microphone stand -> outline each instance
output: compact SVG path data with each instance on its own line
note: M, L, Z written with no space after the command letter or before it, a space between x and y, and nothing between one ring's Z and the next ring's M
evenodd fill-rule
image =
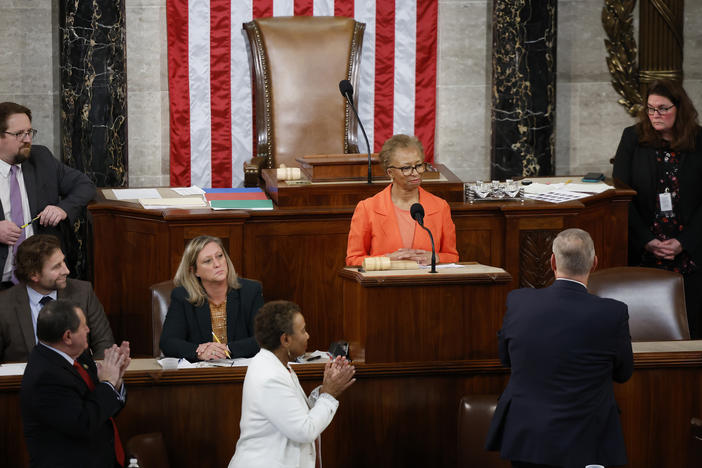
M349 104L354 114L358 121L366 144L368 155L368 171L367 180L368 184L372 184L372 171L371 154L369 142L364 127L355 107L355 106L350 98L348 93L344 93L344 96Z
M432 247L431 265L431 269L429 273L437 273L436 267L436 263L435 246L433 236L430 230L426 227L425 227L423 223L420 223L420 226L429 234Z

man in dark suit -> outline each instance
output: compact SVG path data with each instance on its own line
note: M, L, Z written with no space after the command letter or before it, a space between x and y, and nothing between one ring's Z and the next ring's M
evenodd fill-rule
M545 289L520 289L509 292L503 326L498 335L500 359L505 366L511 367L510 380L498 403L486 444L487 450L499 450L502 457L511 460L514 467L547 467L584 468L587 464L618 465L627 463L618 407L614 398L613 382L625 382L633 373L633 358L629 331L627 305L615 300L599 298L587 292L587 280L597 264L592 240L587 232L579 229L569 229L560 233L554 241L551 265L557 281Z
M0 292L0 362L26 361L36 342L36 321L40 310L47 301L65 299L78 304L86 314L87 322L91 331L89 341L90 349L96 359L102 359L104 350L114 345L114 338L102 305L95 294L89 282L67 278L69 271L65 263L58 239L50 235L40 234L27 239L18 247L16 262L16 275L21 282L7 290Z
M124 453L113 418L125 404L126 391L123 385L123 375L130 362L128 343L124 342L119 348L115 345L105 351L105 358L98 367L86 352L89 328L81 308L67 301L58 300L47 304L40 313L37 322L39 342L30 356L22 381L20 396L23 426L31 466L35 468L46 467L114 467L124 465Z
M31 111L26 107L10 102L2 102L0 106L0 209L0 266L2 273L0 280L0 290L12 286L12 261L18 244L37 233L46 233L60 236L59 223L65 220L72 223L78 216L81 210L95 195L95 186L86 175L67 166L55 158L45 146L31 145L36 132L31 125Z

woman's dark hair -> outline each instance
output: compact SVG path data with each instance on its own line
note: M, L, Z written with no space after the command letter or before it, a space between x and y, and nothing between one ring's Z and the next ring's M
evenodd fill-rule
M670 143L670 149L676 151L691 151L695 149L697 135L699 130L698 119L698 113L681 84L673 81L662 80L654 82L649 86L644 104L639 113L638 122L636 126L640 145L657 148L664 146L664 142L659 132L654 129L647 113L648 98L652 95L661 96L667 98L675 105L676 117L674 125L672 129L673 139Z
M259 311L255 318L254 327L254 333L256 340L262 348L273 351L280 347L280 338L283 333L289 334L293 334L293 321L295 314L300 313L300 307L296 304L290 301L277 300L266 303Z

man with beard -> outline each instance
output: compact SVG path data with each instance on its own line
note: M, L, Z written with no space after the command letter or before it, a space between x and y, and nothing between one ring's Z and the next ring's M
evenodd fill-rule
M13 259L21 242L37 233L60 235L59 224L62 220L75 221L81 210L95 196L95 186L86 175L67 166L55 158L46 147L31 144L37 132L31 125L31 110L13 102L2 102L0 106L0 207L0 266L2 270L0 289L7 289L17 282L13 276Z
M69 271L65 263L58 239L52 235L39 234L24 241L17 250L16 263L16 275L20 283L0 293L0 362L26 361L37 341L37 318L43 306L55 300L67 300L77 305L84 311L88 327L90 328L89 347L94 359L102 359L105 350L114 344L114 339L103 307L94 292L89 282L67 278Z

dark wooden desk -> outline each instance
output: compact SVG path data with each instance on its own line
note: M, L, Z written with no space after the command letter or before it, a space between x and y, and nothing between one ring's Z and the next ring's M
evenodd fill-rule
M422 270L358 272L358 268L346 267L339 272L343 280L343 319L342 324L344 336L351 344L351 356L360 353L366 363L441 361L488 358L496 356L496 337L502 321L502 311L511 278L503 269L476 264L457 269L440 267L435 274Z
M276 209L266 212L191 210L146 210L133 203L106 200L100 195L98 201L88 207L92 225L93 275L94 287L106 310L116 339L130 339L134 354L152 355L149 285L172 278L176 270L186 243L197 235L206 234L222 237L239 275L263 282L265 300L286 299L300 303L308 324L311 348L326 349L331 341L344 338L342 324L342 281L337 272L344 263L349 226L354 207ZM474 261L503 268L513 277L508 289L520 286L543 286L552 280L548 264L552 239L565 227L580 227L589 231L593 238L601 268L626 265L627 247L627 204L635 192L621 187L579 201L560 204L533 202L450 203L457 232L457 247L461 261ZM496 299L494 315L500 315L503 303Z
M332 468L435 466L454 467L457 462L457 417L459 398L468 393L500 393L506 384L509 372L494 359L465 361L380 364L358 364L356 384L341 397L339 410L322 438L324 466ZM116 420L124 441L136 434L157 431L163 432L172 467L226 466L233 453L239 434L242 386L245 368L162 371L150 360L134 361L127 374L128 404ZM702 415L702 342L698 342L653 344L649 350L682 347L683 351L639 352L635 353L635 372L629 382L614 387L621 410L630 468L686 467L690 417ZM0 434L0 454L4 466L18 468L28 466L21 426L18 393L21 377L0 377L0 415L5 429ZM322 365L305 365L296 369L304 388L308 391L321 383Z

